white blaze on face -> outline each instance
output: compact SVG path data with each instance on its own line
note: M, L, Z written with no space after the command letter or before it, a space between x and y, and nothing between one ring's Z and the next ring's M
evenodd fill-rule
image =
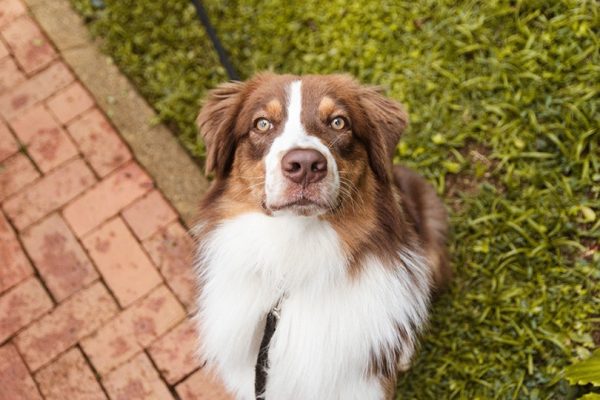
M282 158L292 149L313 149L319 151L327 159L327 175L323 181L319 182L321 197L326 202L333 203L337 198L339 187L339 175L335 160L328 147L316 136L308 135L301 121L302 103L302 81L298 80L291 83L288 89L287 119L282 132L273 142L265 159L265 183L266 203L267 207L280 205L286 203L285 193L288 186L292 184L282 173L281 162Z

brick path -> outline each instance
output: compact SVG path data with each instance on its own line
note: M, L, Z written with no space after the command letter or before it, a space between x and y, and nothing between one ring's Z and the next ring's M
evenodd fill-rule
M195 333L187 316L193 311L193 283L190 264L191 240L174 209L154 186L152 178L139 166L121 137L45 36L19 0L0 0L0 400L62 399L223 399L228 398L193 356Z

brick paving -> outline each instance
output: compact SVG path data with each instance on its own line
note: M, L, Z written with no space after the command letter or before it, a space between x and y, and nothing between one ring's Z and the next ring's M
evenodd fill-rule
M194 310L194 284L191 267L192 240L175 209L155 186L153 179L138 163L124 140L87 90L63 61L62 57L20 0L0 0L0 400L41 399L141 399L231 399L194 355L197 337L189 316Z

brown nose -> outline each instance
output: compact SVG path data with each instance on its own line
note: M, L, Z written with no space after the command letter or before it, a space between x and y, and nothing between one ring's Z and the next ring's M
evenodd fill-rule
M283 175L295 183L305 185L317 182L323 179L327 173L327 160L319 151L312 149L293 149L286 154L282 160L282 167Z

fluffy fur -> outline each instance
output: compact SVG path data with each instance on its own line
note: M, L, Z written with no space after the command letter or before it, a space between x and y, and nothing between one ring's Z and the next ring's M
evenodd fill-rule
M449 279L449 271L445 247L446 213L434 190L412 171L392 166L391 159L397 142L408 121L402 106L382 96L376 89L361 86L348 76L304 76L262 74L247 82L222 85L211 93L197 120L207 147L207 170L217 178L202 204L199 223L195 230L199 241L196 265L200 288L197 322L200 335L200 353L238 399L255 399L255 367L267 313L278 303L282 312L268 351L267 384L263 399L392 399L398 372L408 367L415 348L417 336L425 324L431 295ZM287 180L281 170L281 158L290 150L299 148L318 150L327 160L327 176L320 182L298 184ZM268 131L261 131L255 122L263 117L270 122ZM342 128L333 128L332 119L343 118Z

